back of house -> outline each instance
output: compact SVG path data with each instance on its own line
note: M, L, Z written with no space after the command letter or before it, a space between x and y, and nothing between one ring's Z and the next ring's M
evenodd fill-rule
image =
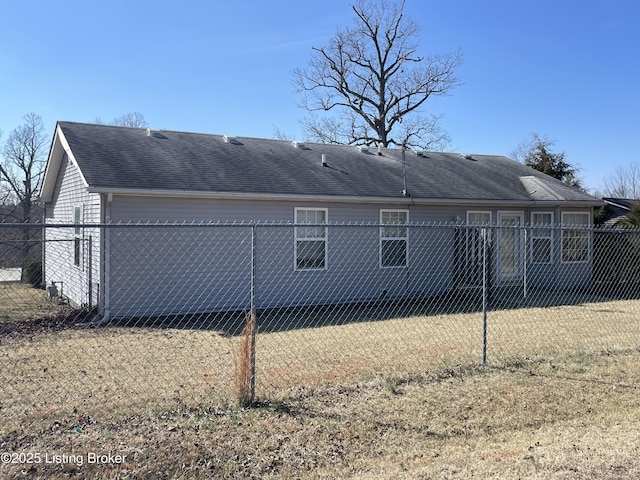
M104 317L168 315L238 309L353 302L432 295L454 288L476 285L479 280L479 254L484 242L490 241L492 281L499 283L520 282L526 273L529 283L562 288L591 281L590 241L587 230L599 200L503 156L407 151L180 132L62 122L57 123L41 193L47 223L57 227L46 229L45 282L58 284L72 303L97 307ZM483 228L498 227L489 238Z

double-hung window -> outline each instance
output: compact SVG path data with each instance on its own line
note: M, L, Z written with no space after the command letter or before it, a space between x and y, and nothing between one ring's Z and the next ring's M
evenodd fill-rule
M552 259L552 235L553 213L549 212L533 212L531 219L531 259L532 263L545 264L551 263Z
M407 242L408 244L408 230L407 226L409 218L409 214L408 210L381 210L380 215L380 221L381 225L380 232L380 267L406 267L408 263Z
M326 269L327 261L327 209L295 208L295 267L297 270L320 269ZM303 224L309 224L307 227Z
M75 206L73 210L73 222L74 226L73 241L73 255L74 265L77 267L82 267L82 229L79 225L83 222L83 210L82 206Z
M589 259L589 236L590 214L585 212L562 212L562 262L573 263L587 262Z
M489 227L492 222L492 213L489 211L467 211L467 224L468 228L465 229L466 242L465 253L465 266L472 269L481 264L483 256L482 247L483 249L483 228ZM486 230L484 234L490 237L492 230Z

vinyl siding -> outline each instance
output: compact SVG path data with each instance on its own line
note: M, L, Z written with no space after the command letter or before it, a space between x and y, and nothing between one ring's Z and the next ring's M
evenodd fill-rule
M85 227L79 232L81 244L81 259L79 267L74 264L74 240L77 233L73 227L45 229L44 270L44 278L47 285L54 281L58 286L58 290L73 304L77 306L91 304L96 305L100 297L99 293L100 275L99 265L100 255L100 229ZM78 168L64 155L55 187L52 202L45 205L45 224L72 224L74 220L74 208L78 205L82 210L82 223L95 224L100 223L100 198L98 194L88 194L84 186ZM93 265L88 265L91 256Z
M113 223L194 222L235 222L248 225L235 227L177 226L116 227L110 229L110 315L116 317L249 308L251 279L251 223L274 223L278 225L258 225L255 230L256 272L256 299L258 308L338 302L352 302L435 294L452 287L454 242L452 229L428 227L410 229L407 243L408 266L398 268L380 268L380 209L397 209L398 205L330 203L159 198L114 195L110 208L110 218ZM296 207L328 209L327 260L326 270L297 270L295 264L294 211ZM408 204L410 223L450 223L456 216L465 216L464 208L415 206Z
M250 308L251 268L251 230L246 228L228 227L211 228L207 227L115 227L109 228L110 250L109 312L111 317L134 317L150 315L168 315Z
M251 292L251 260L253 227L256 257L255 272L257 308L361 301L435 295L457 286L455 277L456 233L452 227L437 226L465 219L467 210L478 210L472 206L426 206L313 202L222 200L190 198L160 198L114 195L109 208L111 221L115 223L145 224L142 226L115 226L109 229L110 276L108 297L111 317L192 313L249 308ZM298 270L295 264L294 212L296 207L327 208L329 226L326 240L327 256L326 268L317 270ZM406 267L380 268L380 209L407 209L411 225L407 242L408 263ZM558 238L554 240L553 264L533 267L527 272L529 284L566 286L570 275L562 276ZM523 213L525 226L529 222L531 209L518 208L512 212ZM482 209L491 211L494 224L504 208ZM585 278L573 278L573 283L586 283L591 271L584 270ZM199 225L184 226L150 225L164 222ZM205 225L216 222L241 224L234 226ZM554 212L554 220L561 218L559 209Z

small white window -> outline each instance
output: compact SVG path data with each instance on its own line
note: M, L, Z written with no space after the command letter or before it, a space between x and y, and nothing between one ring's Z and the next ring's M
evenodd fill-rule
M492 215L490 211L467 211L467 224L474 226L483 226L490 225L492 220Z
M549 212L532 212L531 223L532 227L531 232L531 259L532 263L543 264L549 264L552 260L552 237L553 213Z
M79 225L83 223L83 210L82 206L75 206L73 210L73 224L77 226L74 227L73 244L73 255L74 265L77 267L82 267L82 229Z
M407 245L408 241L408 229L407 227L409 216L408 210L381 210L380 217L381 221L380 238L380 267L406 267L408 263Z
M590 214L585 212L562 212L562 261L568 263L583 263L589 261L589 238Z
M299 270L320 269L326 269L327 261L327 227L325 226L327 222L327 209L295 208L295 222L297 226L295 228L295 268ZM310 224L309 226L301 226L299 225Z

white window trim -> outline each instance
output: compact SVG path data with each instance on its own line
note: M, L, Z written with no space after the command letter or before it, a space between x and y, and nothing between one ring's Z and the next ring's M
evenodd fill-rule
M74 227L73 233L72 252L72 260L74 268L81 270L84 268L83 255L84 243L83 239L84 233L84 228L80 227ZM84 204L77 204L73 206L72 213L72 224L84 224ZM76 245L77 240L79 243L79 254L78 263L75 262ZM79 221L76 221L76 210L79 209Z
M505 210L503 211L497 211L496 220L498 227L496 230L497 242L497 261L495 266L497 278L504 279L508 279L517 278L523 275L523 264L526 253L523 251L525 245L524 238L522 234L525 220L525 211L520 211ZM516 254L515 259L516 274L504 274L501 272L503 257L502 243L504 227L502 223L504 216L514 216L519 218L519 224L516 228L518 243L514 246Z
M409 268L409 230L408 225L406 228L404 237L386 237L382 234L384 230L382 218L384 212L405 213L406 215L406 220L405 227L409 222L409 209L380 209L379 216L380 223L379 246L379 268L384 269L392 269ZM383 260L382 245L384 240L405 240L405 265L387 266L383 265Z
M574 215L578 214L587 216L587 223L583 228L590 228L592 224L591 219L591 213L587 211L567 211L565 212L561 212L561 228L560 251L560 260L562 264L587 264L590 262L592 253L591 250L591 240L589 231L587 229L587 252L586 259L582 260L564 260L564 238L565 232L575 230L570 227L576 225L566 225L564 219L566 215Z
M328 269L328 227L324 226L324 238L317 237L310 238L302 237L298 238L298 225L302 226L303 224L299 224L297 220L299 211L324 211L325 224L328 224L328 208L308 207L294 207L294 254L293 258L294 270L302 272L315 271L322 271ZM297 257L297 247L298 241L306 241L304 240L313 241L324 241L325 245L324 252L324 266L317 268L307 268L298 266Z
M554 211L533 211L530 218L531 226L530 243L529 247L530 251L530 263L537 265L550 265L554 263L554 228L553 230L554 222ZM548 261L544 262L535 261L533 255L534 250L533 245L535 239L549 239L550 249ZM549 234L548 236L536 236L536 233L545 227L538 225L534 223L534 215L541 215L550 215Z
M478 225L480 224L473 224L473 226L484 226L491 225L493 221L493 218L492 211L478 210L468 210L466 213L466 221L467 225L471 225L469 220L470 214L488 214L489 216L489 222L486 224Z

